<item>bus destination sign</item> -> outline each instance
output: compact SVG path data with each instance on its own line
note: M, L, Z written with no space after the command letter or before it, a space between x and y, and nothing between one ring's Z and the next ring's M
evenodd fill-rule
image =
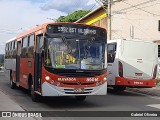
M101 35L101 36L105 34L105 31L102 29L98 29L100 28L86 26L74 25L67 25L63 24L65 25L51 25L47 26L47 33L49 34L60 33L69 34L73 34L88 35Z
M84 28L76 28L68 27L64 27L58 26L58 31L64 33L75 33L87 35L88 34L96 34L96 30L87 28L86 29Z

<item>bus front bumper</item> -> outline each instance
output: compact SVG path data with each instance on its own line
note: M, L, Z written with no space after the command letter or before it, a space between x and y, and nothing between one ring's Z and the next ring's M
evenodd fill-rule
M116 77L115 84L115 85L119 86L134 87L146 87L150 88L151 87L155 87L156 85L156 81L158 80L154 79L133 79L120 77Z
M96 95L106 95L107 93L107 82L106 82L103 84L99 86L92 87L88 87L84 88L84 91L80 93L76 93L74 88L62 87L58 87L50 84L46 82L45 81L42 85L42 96L81 96Z

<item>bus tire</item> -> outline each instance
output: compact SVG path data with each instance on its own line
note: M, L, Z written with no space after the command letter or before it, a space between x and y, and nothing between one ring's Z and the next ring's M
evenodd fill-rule
M32 82L32 77L33 76L29 75L28 80L28 92L31 96L31 92Z
M86 99L86 96L76 96L76 100L82 102Z
M30 83L31 87L30 85L31 90L30 91L31 97L33 102L39 102L40 96L34 92L33 87L32 83L31 85Z
M127 87L121 86L115 86L113 87L115 91L120 92L124 91L126 88Z
M13 82L12 72L10 72L10 85L11 89L15 89L16 87L16 83Z

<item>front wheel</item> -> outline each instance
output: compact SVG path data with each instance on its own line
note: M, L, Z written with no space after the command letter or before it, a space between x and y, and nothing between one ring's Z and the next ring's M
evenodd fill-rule
M86 96L76 96L76 100L82 102L86 99Z
M39 102L40 98L40 96L34 92L33 88L33 84L32 86L31 84L30 89L31 87L30 91L31 97L33 102Z

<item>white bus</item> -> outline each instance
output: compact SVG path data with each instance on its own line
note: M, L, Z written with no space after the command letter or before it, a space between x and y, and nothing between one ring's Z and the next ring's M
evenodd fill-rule
M152 42L134 39L134 40L119 39L117 40L111 40L107 42L108 56L108 73L109 71L108 80L108 85L113 87L115 90L119 91L123 91L127 87L141 87L150 88L156 86L157 76L158 55L158 45Z

